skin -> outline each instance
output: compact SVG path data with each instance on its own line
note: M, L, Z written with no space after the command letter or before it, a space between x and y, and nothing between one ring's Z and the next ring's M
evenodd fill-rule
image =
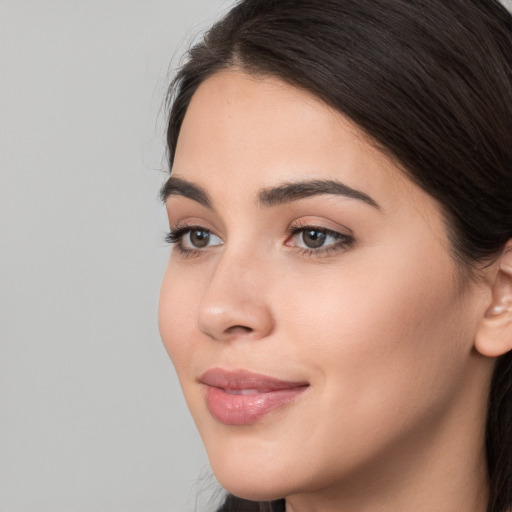
M205 190L212 204L208 207L177 192L166 200L170 227L199 226L211 232L209 246L197 248L186 233L177 245L196 251L184 254L174 246L162 286L159 315L162 338L178 374L189 407L204 442L216 477L233 494L257 501L287 497L287 512L485 511L487 491L484 448L486 397L494 360L476 353L474 339L492 296L486 279L470 280L461 287L439 205L402 173L396 163L376 149L351 122L310 94L270 77L253 77L231 69L208 78L193 96L179 136L173 174ZM296 400L275 410L251 425L236 426L219 423L208 410L200 377L209 368L244 369L284 380L308 382L309 386ZM311 180L336 180L371 197L378 207L362 200L333 194L323 194L270 205L257 201L262 189ZM341 245L331 236L322 248L308 250L302 234L292 230L311 225L353 237L353 243Z

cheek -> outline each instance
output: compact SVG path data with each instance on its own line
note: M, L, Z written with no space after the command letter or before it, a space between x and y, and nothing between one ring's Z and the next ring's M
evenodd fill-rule
M379 265L370 265L363 259L356 265L347 265L349 272L340 267L333 275L305 277L301 280L301 291L290 296L286 305L284 325L293 326L289 338L296 341L294 356L299 359L308 358L319 383L326 391L326 400L349 406L352 418L366 418L393 410L413 410L419 400L426 409L436 402L448 399L448 395L455 392L457 379L461 379L463 367L471 348L471 331L462 320L464 315L453 276L453 265L448 256L437 257L436 272L430 272L428 259L419 265L406 259L399 266L396 259L388 261L382 252L377 259L370 258Z
M282 303L280 324L286 326L289 345L286 356L307 366L315 396L315 417L329 419L315 424L315 434L304 437L303 426L300 422L290 427L289 435L301 440L301 445L312 471L319 479L340 473L393 451L393 446L414 437L414 433L434 424L462 392L466 367L471 347L471 326L465 328L464 314L453 277L451 260L446 260L446 266L439 265L434 273L427 272L424 264L420 269L411 264L386 265L385 257L381 253L380 267L368 266L366 261L360 261L361 271L350 265L350 273L342 269L325 275L302 276L299 289L292 293L295 272L284 278L280 293L287 298Z
M196 310L194 306L199 300L198 291L192 285L193 281L181 278L179 273L173 272L170 264L164 276L161 288L158 315L161 338L181 381L185 371L191 368L191 363L193 359L195 314Z

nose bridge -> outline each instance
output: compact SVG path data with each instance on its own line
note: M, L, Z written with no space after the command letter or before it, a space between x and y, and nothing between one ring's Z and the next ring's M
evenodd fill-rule
M217 340L225 340L240 337L255 339L263 338L272 332L274 325L274 318L270 303L269 284L270 269L264 255L255 253L247 248L233 248L225 249L218 259L207 284L198 311L198 325L201 331L210 337Z

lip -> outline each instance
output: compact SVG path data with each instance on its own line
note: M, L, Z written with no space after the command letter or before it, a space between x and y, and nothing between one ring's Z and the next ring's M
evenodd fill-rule
M255 423L270 412L294 400L306 390L309 384L303 381L287 381L243 370L227 370L219 368L214 368L205 372L199 379L205 387L205 398L208 409L214 418L226 425L249 425Z

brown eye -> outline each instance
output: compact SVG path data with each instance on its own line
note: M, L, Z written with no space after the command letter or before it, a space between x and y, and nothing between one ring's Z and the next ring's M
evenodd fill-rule
M285 245L302 249L311 254L321 255L338 251L344 251L351 247L355 242L354 238L350 235L338 232L327 228L312 226L306 226L293 229L290 238L286 241Z
M203 252L212 247L223 245L223 241L209 230L199 226L192 227L184 227L172 228L165 238L167 242L177 247L182 253L191 252Z
M322 247L325 243L327 237L326 233L317 229L307 229L302 232L302 240L305 246L309 248L314 249Z
M208 246L210 239L210 232L205 230L191 230L189 236L190 243L193 247L198 248L203 248Z

